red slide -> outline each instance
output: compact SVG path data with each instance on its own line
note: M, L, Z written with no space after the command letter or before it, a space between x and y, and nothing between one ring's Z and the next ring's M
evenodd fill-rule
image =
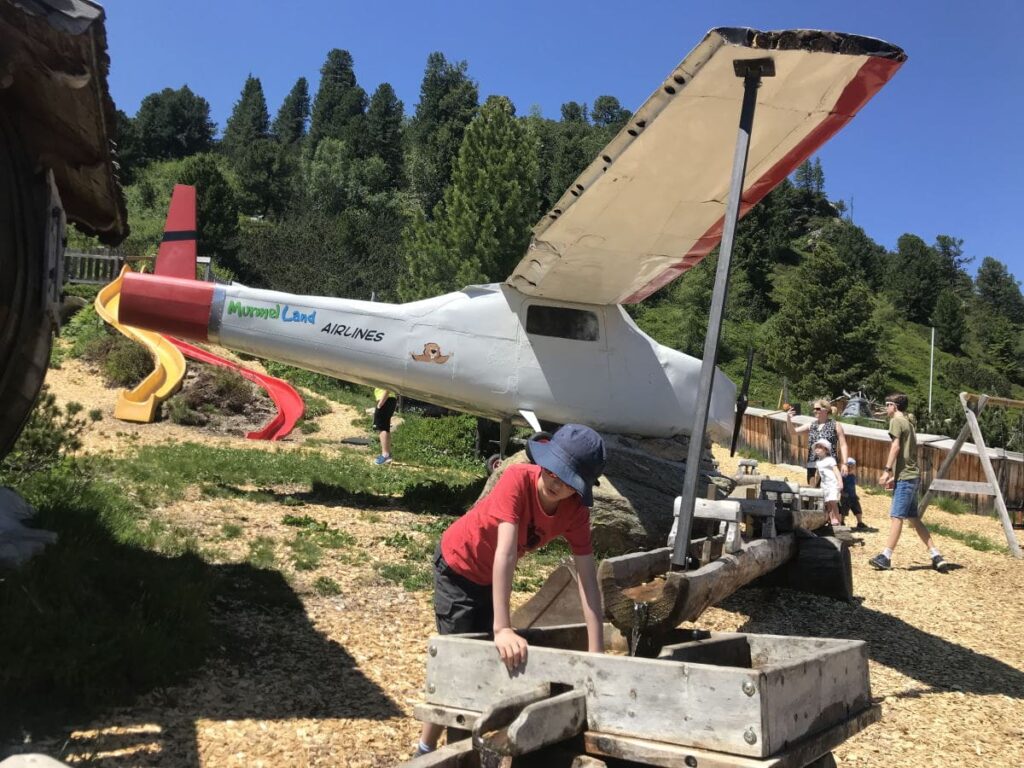
M277 415L261 429L247 434L248 439L280 440L287 436L304 413L304 401L298 392L286 381L251 370L171 336L166 336L186 357L204 363L231 369L265 389L278 409Z

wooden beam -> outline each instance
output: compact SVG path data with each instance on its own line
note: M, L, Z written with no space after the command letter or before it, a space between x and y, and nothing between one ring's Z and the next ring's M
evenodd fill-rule
M631 761L663 768L687 768L695 765L701 768L803 768L818 758L829 753L853 735L881 719L880 705L873 705L841 723L789 746L772 756L763 758L743 757L714 751L674 745L660 742L596 732L587 732L584 737L584 745L588 754Z
M988 404L1011 408L1024 408L1024 400L1019 400L1007 398L984 395L980 395L971 393L961 393L961 397L970 402L976 402L983 398L987 401Z
M929 487L929 491L953 493L967 493L981 495L996 495L996 490L990 483L985 482L962 481L946 479L937 479L932 481Z
M717 603L754 579L777 568L795 555L796 546L793 534L784 534L771 539L761 539L745 543L741 551L735 554L728 554L692 572L670 571L669 549L605 560L599 567L598 575L604 598L606 616L620 631L629 636L639 621L644 621L647 633L657 635L675 627L684 621L693 621L708 607ZM636 607L638 603L645 606L646 617L639 615Z
M479 768L479 762L471 739L464 739L453 744L449 744L430 753L410 760L400 764L397 768Z

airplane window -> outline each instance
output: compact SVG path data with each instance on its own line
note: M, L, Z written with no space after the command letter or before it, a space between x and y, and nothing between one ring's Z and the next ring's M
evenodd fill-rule
M528 308L527 317L527 333L575 340L594 341L599 340L599 327L597 315L592 312L562 307L534 305Z

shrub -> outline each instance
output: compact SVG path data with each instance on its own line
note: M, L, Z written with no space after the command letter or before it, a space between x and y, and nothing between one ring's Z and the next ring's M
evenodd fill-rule
M253 386L237 372L224 368L203 366L199 369L199 374L185 393L186 400L191 408L198 409L208 405L214 406L214 410L226 411L232 413L243 413L254 400L256 396Z
M101 366L101 371L107 383L115 386L130 387L136 385L153 371L153 361L148 351L142 346L123 337L116 337Z
M307 395L303 398L305 403L304 418L310 419L320 417L331 413L332 409L328 400L311 395Z
M54 467L64 455L72 453L81 447L80 436L86 424L78 415L83 407L77 403L69 403L62 409L57 405L55 396L44 386L38 402L12 451L0 461L0 482L14 482L28 475L43 471Z
M188 426L203 426L209 422L209 417L205 414L190 407L186 396L180 393L167 400L165 405L167 416L173 423Z

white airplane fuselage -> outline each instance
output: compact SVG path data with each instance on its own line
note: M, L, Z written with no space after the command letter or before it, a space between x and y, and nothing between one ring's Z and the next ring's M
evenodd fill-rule
M234 349L368 386L385 387L401 394L492 419L526 423L519 413L532 412L545 422L587 424L600 431L654 437L691 433L701 361L661 345L640 330L620 305L575 304L528 297L506 284L480 285L429 299L399 305L325 297L299 296L235 285L214 287L207 340ZM730 434L734 417L735 385L717 370L707 431L718 440Z

